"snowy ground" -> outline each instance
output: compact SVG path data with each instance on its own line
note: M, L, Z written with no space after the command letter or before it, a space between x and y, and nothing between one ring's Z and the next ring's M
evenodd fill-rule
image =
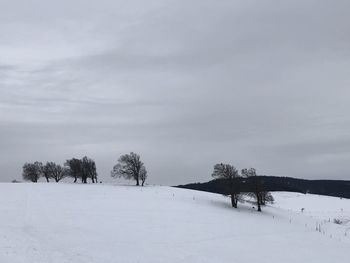
M131 186L51 184L0 184L0 263L34 263L69 262L80 263L147 262L151 263L182 262L230 262L289 263L300 262L317 263L330 262L335 263L350 262L350 200L330 197L292 193L274 193L276 203L259 213L253 210L250 204L241 205L239 210L230 209L229 200L222 196L208 193L165 187L151 187L139 188ZM339 219L344 223L339 225L333 222L334 218Z

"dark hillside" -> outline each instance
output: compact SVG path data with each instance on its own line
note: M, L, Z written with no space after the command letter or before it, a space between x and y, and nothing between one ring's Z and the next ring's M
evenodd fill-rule
M263 180L263 184L266 191L285 191L316 194L340 197L346 198L350 198L350 181L334 180L308 180L286 177L264 176L260 176ZM224 194L225 193L224 189L225 181L221 179L217 179L204 183L196 183L176 186L176 187L197 190L216 193ZM250 182L246 179L242 179L243 191L247 193L250 189Z

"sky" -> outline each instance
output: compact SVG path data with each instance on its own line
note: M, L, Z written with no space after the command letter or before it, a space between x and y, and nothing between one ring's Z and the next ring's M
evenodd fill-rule
M53 161L63 164L68 158L88 156L96 161L101 181L111 181L110 172L120 155L133 151L139 153L148 170L150 184L172 185L210 180L214 163L231 163L239 169L255 167L259 174L315 179L350 179L350 0L298 0L294 1L260 0L92 0L0 0L0 181L20 180L23 163L35 161Z

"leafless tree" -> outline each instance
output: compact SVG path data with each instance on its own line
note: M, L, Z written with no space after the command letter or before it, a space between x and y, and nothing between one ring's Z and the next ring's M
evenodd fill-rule
M82 183L87 183L87 179L90 177L93 183L97 183L97 173L95 161L85 156L81 159L72 158L72 159L66 161L65 166L70 169L68 171L69 176L73 177L74 179L74 183L76 183L79 177L81 179Z
M68 170L67 168L63 167L60 165L53 162L47 162L45 166L44 165L44 170L45 170L49 177L50 178L52 178L56 181L54 182L58 182L69 175Z
M142 177L143 175L143 184L146 179L147 175L147 173L144 164L141 160L139 155L135 153L131 152L130 154L126 154L121 156L118 160L118 163L114 166L112 171L111 174L112 177L122 177L126 179L131 179L136 181L136 185L139 186L140 184L140 180L142 181L141 175Z
M248 182L250 186L251 190L248 194L256 200L257 208L258 206L258 211L261 212L261 206L266 204L268 202L273 202L273 199L272 194L264 190L263 183L261 177L257 175L256 171L253 167L249 169L243 169L241 174L249 180Z
M232 207L237 208L238 203L241 199L240 178L238 170L233 166L229 164L225 164L221 163L214 166L214 170L212 174L212 177L220 179L224 179L227 183L227 186L225 191L227 195L231 196L231 201Z
M85 156L81 161L82 173L82 181L83 183L87 183L87 178L90 178L92 181L92 183L97 183L97 173L95 161Z
M274 201L274 199L271 193L266 191L264 191L261 193L261 197L262 205L265 205L269 203L273 203Z
M65 168L66 166L69 170L69 176L73 177L74 179L74 183L76 183L78 179L78 178L82 178L82 167L81 160L74 158L67 160L65 164Z
M42 174L45 178L48 183L49 183L50 175L50 170L47 168L49 168L48 163L47 161L46 165L43 165L42 168Z
M147 171L145 167L146 166L142 166L139 173L140 175L141 184L143 187L147 178Z
M43 166L41 162L36 162L32 163L25 163L23 167L23 170L22 175L24 180L26 180L31 181L35 183L38 182L39 178L42 176Z

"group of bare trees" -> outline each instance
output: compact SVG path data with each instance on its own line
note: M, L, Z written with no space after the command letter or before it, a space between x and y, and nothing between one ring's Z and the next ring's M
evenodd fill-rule
M23 167L23 179L28 181L37 182L41 177L45 178L48 183L51 178L58 182L64 178L69 177L73 178L75 183L80 179L82 183L86 183L90 178L92 183L97 183L97 173L95 161L85 156L81 159L74 158L67 160L63 166L60 165L53 162L48 162L44 165L42 162L26 163ZM139 155L133 152L120 156L117 163L113 168L111 175L113 177L122 177L129 180L135 180L137 186L144 186L147 176L147 170Z
M97 173L95 161L85 156L81 159L79 159L73 158L66 161L65 166L69 168L70 174L71 177L74 178L74 183L76 183L78 179L81 179L81 182L86 184L88 179L91 179L92 184L93 183L98 183L97 178L98 174Z
M36 162L32 163L25 163L23 167L23 171L22 175L24 180L26 180L31 181L36 183L42 177L44 177L48 183L51 179L53 179L57 182L68 176L69 176L69 172L68 168L60 165L53 162L46 162L48 163L44 164L41 162Z
M224 180L225 184L225 195L230 196L232 207L237 208L239 202L247 201L242 197L247 196L253 199L257 206L258 211L261 211L261 206L274 201L271 193L265 190L261 177L257 175L255 168L243 169L240 173L233 165L220 163L215 165L212 175L213 178ZM80 179L82 183L87 183L88 178L93 183L97 183L97 174L95 161L85 156L81 159L74 158L67 160L63 166L52 162L47 162L44 166L41 162L27 163L23 166L23 178L36 183L43 176L48 183L53 178L56 183L66 177L73 177L75 183ZM147 170L139 155L133 152L121 156L111 172L111 177L122 177L129 180L135 180L137 186L144 186L147 176ZM248 188L249 191L243 190Z
M97 173L95 161L85 156L81 159L74 158L67 160L63 166L59 164L52 162L48 162L44 165L42 162L24 163L22 175L24 180L30 181L36 183L41 177L45 178L47 182L50 182L50 178L57 182L61 181L63 178L70 177L74 178L74 182L78 182L76 181L80 178L82 183L87 183L87 179L90 178L93 183L97 183Z
M273 198L271 194L264 189L263 183L261 177L257 175L255 168L246 169L242 169L241 174L239 172L233 165L220 163L215 165L212 177L225 180L226 189L225 190L225 194L231 197L231 203L232 207L237 208L238 206L238 202L244 202L244 196L250 197L254 199L257 206L258 211L261 211L261 206L273 202ZM243 189L243 183L249 191L244 193Z

